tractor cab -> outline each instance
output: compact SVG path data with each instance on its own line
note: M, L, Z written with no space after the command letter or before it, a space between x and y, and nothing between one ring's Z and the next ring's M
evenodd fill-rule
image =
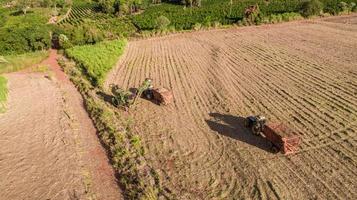
M252 132L257 135L261 135L260 134L263 130L264 126L266 122L266 118L263 116L258 115L256 116L250 116L246 118L245 125L246 127L251 128Z

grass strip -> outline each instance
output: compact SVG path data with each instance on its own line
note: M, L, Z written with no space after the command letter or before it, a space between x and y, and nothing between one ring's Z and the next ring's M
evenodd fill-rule
M0 113L1 113L5 112L6 108L5 104L7 99L7 95L8 91L7 86L7 79L5 77L1 76L0 77Z
M45 59L49 56L49 52L47 51L37 51L35 52L28 53L17 55L11 55L5 56L0 59L0 74L5 73L15 72L32 66L39 63Z

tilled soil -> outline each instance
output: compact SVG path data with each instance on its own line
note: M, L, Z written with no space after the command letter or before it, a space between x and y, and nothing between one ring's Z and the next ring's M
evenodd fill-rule
M6 113L0 115L0 199L104 199L122 199L120 191L115 181L114 173L98 140L95 129L83 106L82 98L60 69L56 61L56 51L51 51L50 57L41 64L49 65L53 76L42 73L32 73L26 72L7 74L9 93Z
M174 96L174 103L167 106L159 106L147 100L141 100L135 108L130 110L129 115L134 118L134 129L142 138L147 149L146 156L150 163L159 173L160 180L167 189L164 191L179 199L356 199L357 175L356 167L357 97L357 25L339 22L338 17L331 21L321 20L308 20L283 24L189 33L129 42L128 48L115 69L109 77L106 84L115 83L124 88L138 87L146 77L151 77L155 85L171 89ZM303 140L297 154L286 156L271 153L271 144L265 138L252 135L243 125L244 117L260 113L272 121L281 121L293 128ZM352 15L350 21L355 21L357 15ZM346 20L345 16L339 20Z

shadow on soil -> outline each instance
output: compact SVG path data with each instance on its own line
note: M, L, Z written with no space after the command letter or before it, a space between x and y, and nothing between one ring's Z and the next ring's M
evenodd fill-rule
M109 94L105 93L101 91L100 91L96 93L98 94L96 95L98 95L106 102L112 104L112 100L113 96Z
M247 128L244 126L245 118L243 117L224 114L216 113L210 113L209 115L214 119L212 120L205 120L208 125L211 129L212 130L226 137L229 137L233 139L238 140L251 145L259 148L268 152L272 153L272 144L263 137L261 136L256 136L252 134L251 130Z

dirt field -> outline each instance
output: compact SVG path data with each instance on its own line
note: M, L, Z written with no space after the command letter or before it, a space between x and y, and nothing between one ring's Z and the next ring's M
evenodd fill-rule
M176 101L171 105L161 107L143 99L129 115L134 118L135 131L142 136L147 149L146 157L160 174L160 180L167 187L166 191L179 199L357 199L357 172L356 168L357 150L357 25L353 23L343 23L347 20L356 22L357 15L323 20L293 22L284 24L179 34L165 37L130 42L126 52L119 62L117 67L108 78L107 83L116 83L124 88L137 87L147 77L153 78L155 85L172 89ZM303 142L297 154L286 156L271 153L271 144L262 137L253 136L250 131L243 128L243 118L255 114L262 114L272 121L281 121L296 129Z
M115 181L114 173L100 144L96 135L96 131L82 104L83 100L75 88L61 71L56 61L56 51L51 51L50 58L40 64L50 66L50 77L44 73L38 73L24 72L7 74L9 91L7 110L4 114L0 114L0 199L24 200L37 199L57 199L61 200L68 199L121 199L121 193Z

